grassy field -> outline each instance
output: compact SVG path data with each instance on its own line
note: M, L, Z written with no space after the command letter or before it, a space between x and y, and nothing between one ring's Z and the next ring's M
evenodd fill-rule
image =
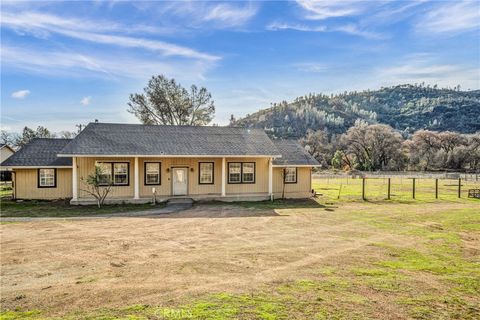
M94 205L80 206L71 206L68 200L44 201L27 201L17 202L7 199L2 199L0 205L0 217L69 217L88 216L123 212L147 210L164 206L158 203L155 207L150 204L132 204L110 205L105 205L100 208Z
M1 182L0 185L0 198L2 198L11 197L12 193L12 186L11 182Z
M134 211L149 210L155 208L161 207L164 205L158 204L154 207L150 204L133 204L111 205L105 205L99 208L95 205L79 206L72 206L69 204L69 200L39 201L36 200L16 202L11 200L12 192L11 184L4 184L0 185L0 194L1 198L0 203L0 217L66 217L87 216Z
M461 181L461 199L458 198L458 180L452 179L438 179L438 199L435 198L435 179L425 179L419 178L415 179L415 199L413 199L413 180L409 178L395 177L391 178L390 201L397 201L429 202L441 200L450 201L464 201L468 196L468 189L480 189L480 181ZM362 179L342 178L323 178L313 180L313 188L326 199L343 201L362 200ZM365 195L367 200L372 201L381 201L387 199L388 191L388 178L367 178L365 184Z
M199 204L192 209L158 218L123 218L87 220L66 220L16 223L0 225L2 293L0 318L6 319L325 319L477 319L480 311L480 200L456 199L404 201L351 201L347 199L334 200L336 192L332 190L330 199L228 204Z

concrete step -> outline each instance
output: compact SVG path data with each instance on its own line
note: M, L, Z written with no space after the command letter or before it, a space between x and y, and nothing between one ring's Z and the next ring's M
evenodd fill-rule
M193 203L193 199L189 198L172 198L167 201L167 204L179 204L192 205Z

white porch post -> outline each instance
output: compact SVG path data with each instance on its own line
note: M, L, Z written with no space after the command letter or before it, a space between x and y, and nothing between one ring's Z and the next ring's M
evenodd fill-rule
M222 177L221 182L222 180L221 189L221 196L224 197L226 196L226 188L225 184L226 176L226 160L224 156L222 159Z
M273 158L270 158L269 163L269 169L268 186L268 192L271 199L272 199L273 193Z
M135 157L134 164L134 199L139 199L139 164L138 157Z
M78 190L77 171L77 161L76 157L72 157L72 200L76 201L77 199L78 201Z

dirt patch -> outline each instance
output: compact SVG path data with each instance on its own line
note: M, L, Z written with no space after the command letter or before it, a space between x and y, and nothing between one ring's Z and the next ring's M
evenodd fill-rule
M218 292L244 293L254 291L262 287L300 279L321 277L325 266L341 269L355 261L364 261L383 254L375 244L386 242L403 246L414 243L415 239L398 235L346 218L351 210L381 213L385 210L375 205L348 204L329 212L328 208L276 209L249 209L226 205L202 205L186 211L154 218L118 218L91 220L67 220L17 223L1 226L1 303L3 308L11 309L21 307L28 310L39 309L51 314L63 314L70 311L139 304L162 305L182 302L185 298ZM451 207L461 208L459 203Z

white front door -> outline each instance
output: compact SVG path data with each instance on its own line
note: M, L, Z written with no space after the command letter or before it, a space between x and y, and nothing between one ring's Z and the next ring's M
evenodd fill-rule
M188 169L186 168L173 168L172 175L173 173L173 194L174 196L183 195L187 195L188 189Z

